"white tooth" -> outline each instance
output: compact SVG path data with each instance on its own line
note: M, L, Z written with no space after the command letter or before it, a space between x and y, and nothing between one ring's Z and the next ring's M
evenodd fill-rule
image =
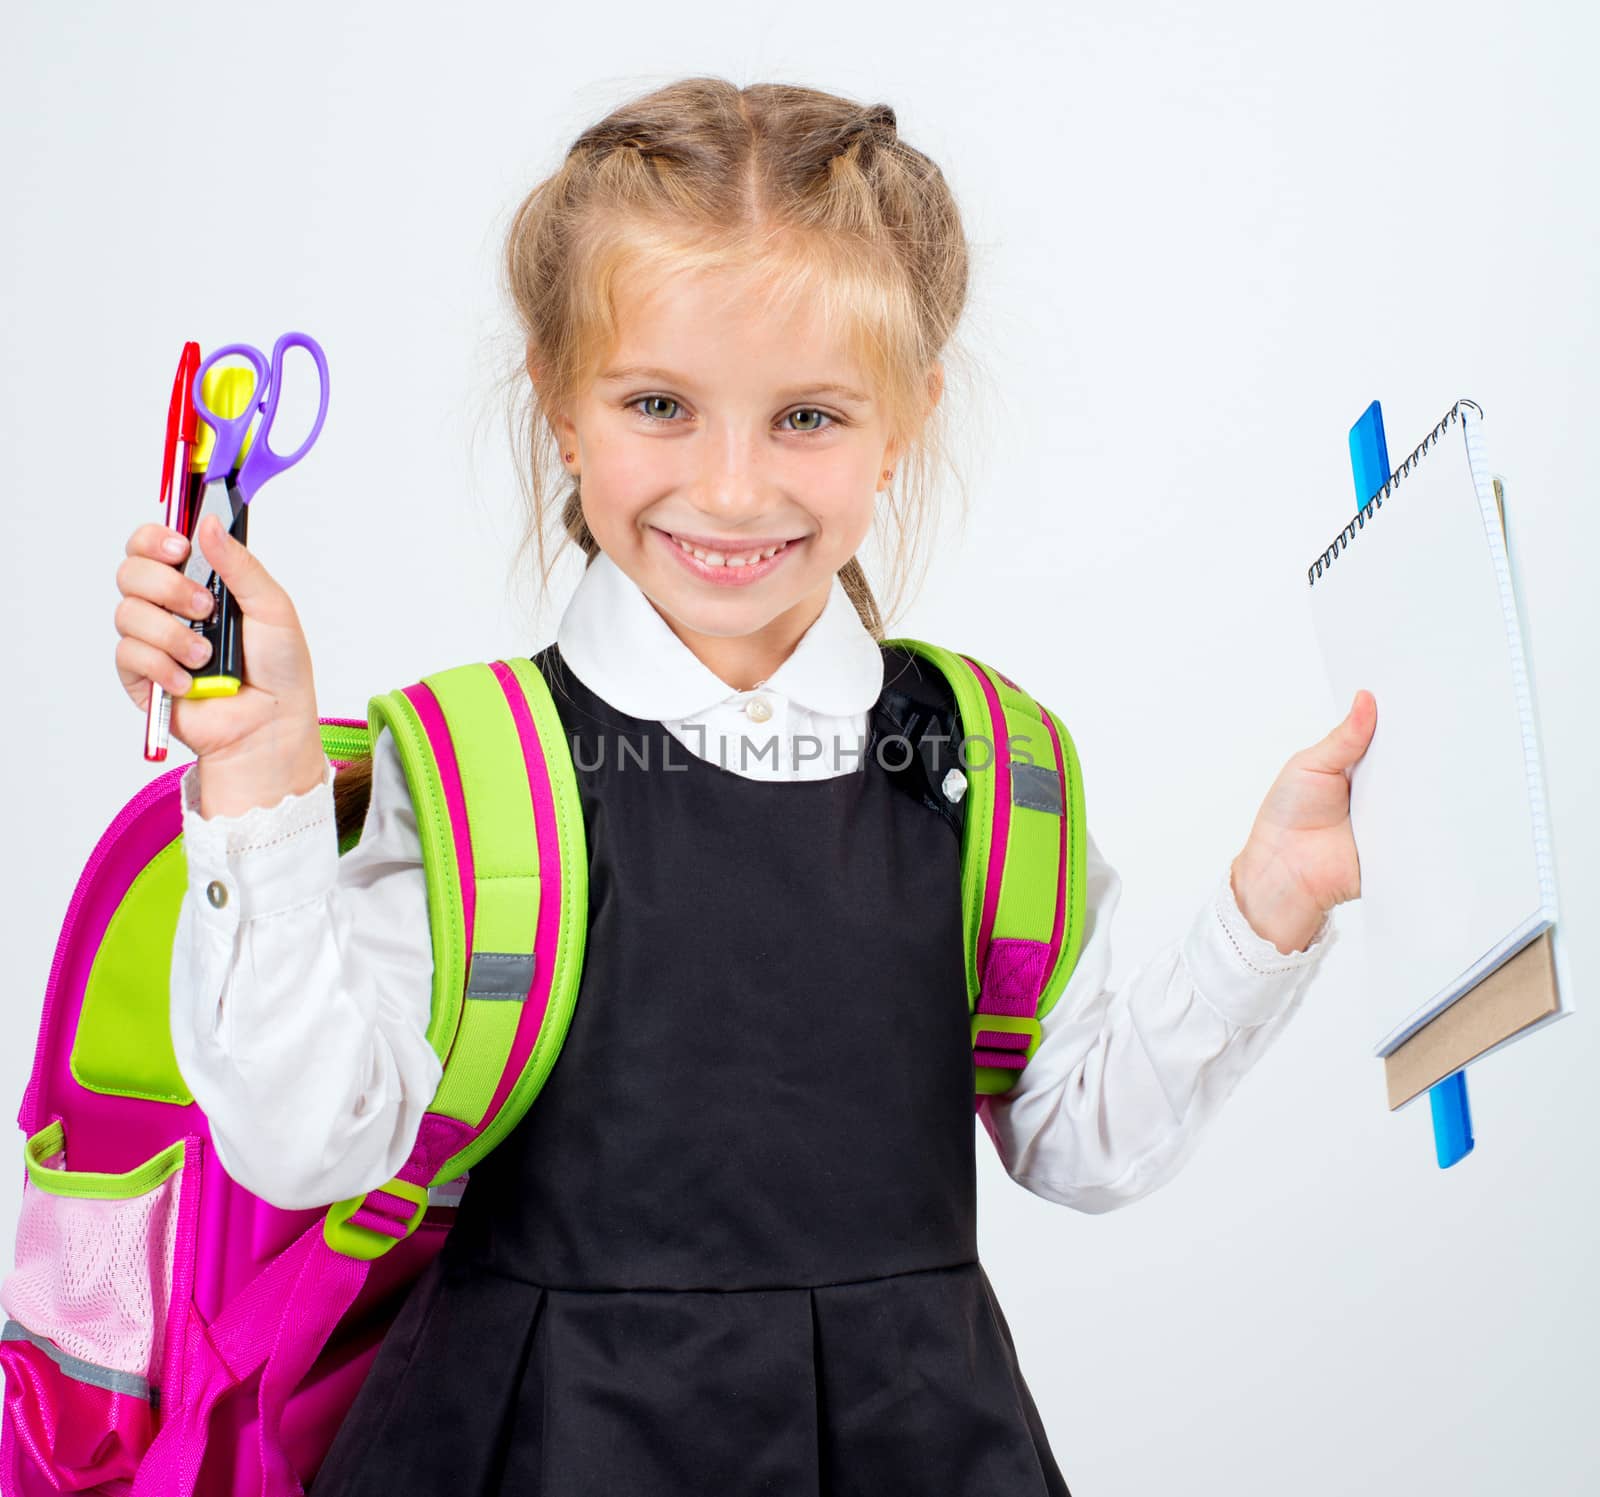
M736 557L716 551L707 551L673 535L673 540L685 551L708 565L723 565L736 566L753 565L776 554L787 546L787 542L780 543L772 547Z

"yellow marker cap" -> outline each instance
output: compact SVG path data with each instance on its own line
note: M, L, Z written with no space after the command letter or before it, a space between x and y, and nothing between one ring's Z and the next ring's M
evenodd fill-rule
M240 688L240 682L236 677L220 676L198 677L193 680L191 688L186 694L185 699L207 699L236 695Z
M223 419L233 419L245 411L254 393L255 371L249 365L237 365L224 368L219 365L207 370L202 382L202 393L207 407ZM215 445L216 432L202 417L196 417L196 440L190 455L189 466L192 472L203 472L208 465ZM254 435L254 426L247 430L239 457L241 463L250 450Z

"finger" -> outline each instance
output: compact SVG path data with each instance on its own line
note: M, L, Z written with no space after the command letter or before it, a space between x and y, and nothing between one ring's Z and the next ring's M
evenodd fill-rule
M199 666L211 657L211 644L173 614L142 598L126 597L116 606L115 623L120 635L150 644L174 660L189 666Z
M158 559L169 565L181 560L189 549L189 541L180 532L166 525L151 523L138 526L130 537L125 549L128 556L144 556Z
M116 584L125 597L142 598L188 618L203 619L209 617L214 606L214 600L209 590L196 584L173 566L142 556L130 556L118 565Z
M194 683L191 674L164 652L143 640L126 636L118 640L115 653L116 662L124 687L133 695L139 677L158 683L171 695L177 698L185 697ZM146 690L143 705L148 705L148 694Z
M1376 703L1371 691L1360 690L1356 694L1344 719L1317 743L1304 751L1305 767L1329 773L1345 771L1359 759L1369 746L1376 724Z
M260 613L277 605L280 599L286 601L286 595L255 555L230 535L216 516L205 516L196 538L203 554L245 614Z

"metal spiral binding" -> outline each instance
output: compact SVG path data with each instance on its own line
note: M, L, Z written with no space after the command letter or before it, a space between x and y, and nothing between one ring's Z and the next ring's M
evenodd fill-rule
M1464 398L1457 401L1418 446L1392 474L1380 490L1371 497L1308 569L1308 585L1312 585L1334 561L1341 550L1348 546L1356 534L1382 505L1431 446L1438 441L1452 423L1459 420L1462 406L1470 407L1482 419L1482 409L1476 402Z

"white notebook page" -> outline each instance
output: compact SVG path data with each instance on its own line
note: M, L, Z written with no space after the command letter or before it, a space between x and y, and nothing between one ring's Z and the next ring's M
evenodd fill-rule
M1464 402L1307 588L1333 698L1343 712L1361 687L1373 691L1379 720L1370 747L1351 773L1351 821L1361 866L1361 899L1352 907L1365 928L1377 1053L1383 1056L1555 921L1556 907L1535 735L1515 603L1492 486L1481 456L1481 416Z

